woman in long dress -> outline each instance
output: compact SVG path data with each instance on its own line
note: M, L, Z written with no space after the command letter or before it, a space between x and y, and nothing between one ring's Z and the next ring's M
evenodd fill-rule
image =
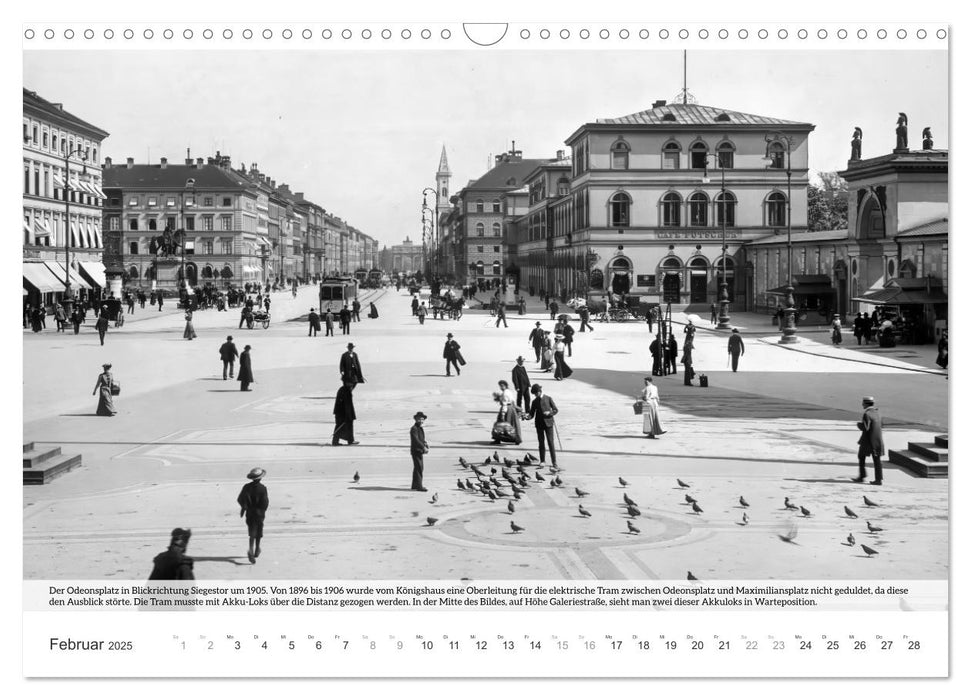
M494 444L498 444L502 442L511 442L515 444L520 444L522 440L520 419L516 404L516 397L505 380L499 380L499 391L493 393L494 398L500 405L497 417L497 423L507 423L512 428L508 431L500 434L494 430L492 435Z
M541 356L540 370L544 372L549 372L552 370L554 363L554 355L550 340L549 333L545 331L544 335Z
M640 398L642 406L643 424L642 430L648 438L655 439L660 435L666 432L661 427L659 420L659 396L657 387L654 385L651 377L644 377L645 386Z
M370 309L369 318L375 319L379 317L378 311L374 302L370 302Z
M563 335L555 335L555 343L553 347L554 353L554 358L556 365L554 376L556 380L561 380L569 377L573 371L567 364L565 360L565 354L566 346Z
M99 394L99 399L96 414L100 416L112 416L116 414L113 404L113 398L111 392L111 388L113 381L113 377L110 371L112 366L109 362L103 365L103 372L98 376L94 390L92 395Z
M188 310L185 315L186 324L183 336L184 339L191 340L197 337L192 322L193 315L191 310Z

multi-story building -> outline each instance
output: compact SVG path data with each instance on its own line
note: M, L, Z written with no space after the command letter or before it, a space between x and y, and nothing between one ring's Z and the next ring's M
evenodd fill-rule
M105 199L99 155L108 133L65 110L62 104L51 102L24 88L23 93L23 243L25 303L49 306L62 300L70 283L72 296L78 292L82 298L92 289L107 288L103 263L102 210ZM70 255L68 271L64 269L65 257Z
M557 286L584 291L587 285L584 266L568 255L569 245L554 249L554 242L558 237L562 240L572 216L572 200L570 193L571 160L560 150L555 160L542 164L527 174L524 181L527 195L524 211L514 220L516 244L510 246L510 271L518 273L519 284L530 290L532 294L555 290Z

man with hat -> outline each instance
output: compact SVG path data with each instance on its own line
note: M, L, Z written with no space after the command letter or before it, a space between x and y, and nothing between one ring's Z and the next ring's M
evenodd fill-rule
M532 345L536 355L536 361L539 362L541 358L541 354L544 341L544 332L541 327L541 323L537 321L534 328L531 332L528 338Z
M365 382L358 356L354 351L355 345L352 343L348 343L346 352L342 354L340 361L340 374L342 382L350 382L354 384Z
M101 347L104 345L104 341L109 325L108 312L107 305L103 305L95 325L99 335Z
M443 353L443 358L446 359L446 376L451 376L451 367L454 367L457 375L460 375L459 359L461 358L460 345L453 338L453 333L447 333L447 339L444 346Z
M545 464L546 444L549 447L552 467L557 467L554 440L555 423L554 416L559 412L552 398L543 394L541 384L532 384L531 393L535 396L525 420L535 419L535 425L537 434L541 466Z
M234 366L236 358L240 355L233 341L233 337L229 335L224 343L220 346L219 353L221 359L223 363L223 380L227 380L227 369L229 378L234 378Z
M882 465L881 460L884 450L882 435L882 422L873 396L866 396L861 400L864 410L862 418L857 424L858 429L862 432L858 441L859 447L858 451L859 475L851 481L862 483L866 478L866 458L872 455L875 479L869 483L873 485L882 485Z
M320 317L315 308L311 307L308 317L309 326L308 333L308 337L317 335L321 328Z
M350 334L351 312L345 303L343 307L339 312L339 319L343 335Z
M744 343L740 334L737 328L733 328L732 333L728 340L728 353L731 357L731 366L733 372L737 372L738 363L740 355L744 355Z
M265 469L257 467L251 470L246 477L251 481L243 486L237 499L240 509L240 517L245 517L248 530L249 540L248 556L250 563L254 563L261 552L260 545L263 534L263 529L265 514L269 504L267 488L260 481L266 473Z
M509 328L506 320L505 305L501 300L497 300L496 313L496 327L498 328L501 321L504 327Z
M251 345L245 345L244 350L239 356L240 370L238 374L238 380L241 385L241 391L250 391L249 385L254 382L254 378L252 370L250 353Z
M342 386L337 392L333 411L336 426L332 438L332 446L339 446L339 439L345 439L350 446L359 444L354 438L353 425L356 415L353 403L352 393L355 383L350 380L344 380Z
M185 554L191 534L191 529L175 528L171 534L170 544L167 550L157 555L153 560L153 569L148 580L194 580L193 567L193 560Z
M410 430L410 450L413 463L413 470L411 490L420 491L428 491L423 485L423 455L427 453L429 449L425 437L423 426L423 422L427 417L424 413L419 411L414 416L415 423Z
M517 393L516 406L525 410L530 405L529 394L531 384L527 372L524 366L525 358L521 355L516 358L516 365L512 371L512 381Z

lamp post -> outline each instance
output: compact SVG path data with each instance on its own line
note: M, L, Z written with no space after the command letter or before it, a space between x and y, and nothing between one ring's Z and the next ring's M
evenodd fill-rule
M180 201L180 222L182 226L181 231L181 242L180 289L180 298L184 292L186 298L188 295L188 288L186 276L185 256L186 242L186 229L185 206L194 206L194 200L190 203L186 204L186 193L194 190L195 181L192 177L186 180Z
M776 133L765 137L766 145L766 153L764 159L771 168L774 162L770 150L773 143L785 144L786 161L785 162L787 187L787 208L786 215L787 237L787 282L785 304L785 324L779 342L783 344L790 344L798 341L796 334L795 317L796 313L792 272L792 243L791 236L792 232L791 213L791 157L792 137L781 133Z
M726 330L731 328L729 310L729 303L727 276L727 221L728 205L725 184L725 170L724 165L719 159L719 153L706 155L705 166L705 173L702 181L707 184L711 181L708 172L708 157L714 157L721 174L721 180L720 193L722 241L721 251L722 255L722 273L719 288L719 309L717 329ZM720 211L717 204L714 211Z
M70 182L69 160L72 156L82 154L85 150L80 146L70 150L65 149L64 158L65 200L65 271L66 275L64 296L62 300L62 305L66 314L70 316L73 305L73 295L70 280L70 210L70 200L72 188Z

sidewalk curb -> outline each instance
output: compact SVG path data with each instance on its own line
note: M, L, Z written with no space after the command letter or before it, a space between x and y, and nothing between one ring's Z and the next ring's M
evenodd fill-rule
M941 376L947 378L947 374L943 371L916 367L904 367L867 360L848 357L838 357L830 354L815 352L786 345L775 343L768 341L763 338L756 338L757 341L769 346L814 356L856 363L890 368L905 371Z

